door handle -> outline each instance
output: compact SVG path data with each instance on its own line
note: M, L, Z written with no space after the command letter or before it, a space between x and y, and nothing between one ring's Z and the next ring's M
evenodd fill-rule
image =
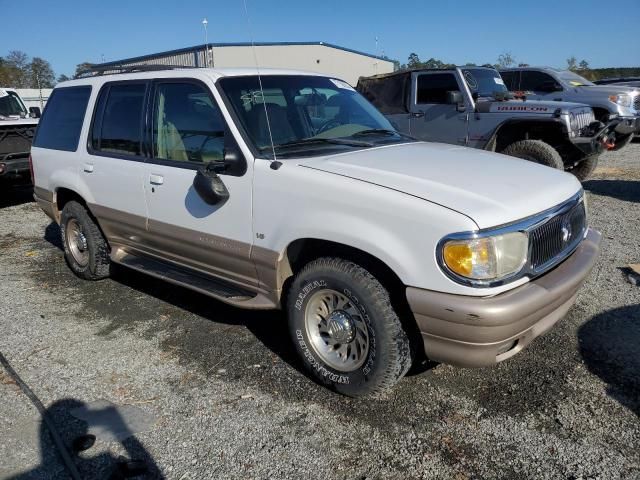
M87 173L92 173L94 170L94 165L92 164L85 163L83 166L83 171Z
M164 181L164 179L162 175L152 174L149 177L149 182L154 185L162 185Z
M413 112L409 115L413 118L421 118L425 116L425 113L423 112Z

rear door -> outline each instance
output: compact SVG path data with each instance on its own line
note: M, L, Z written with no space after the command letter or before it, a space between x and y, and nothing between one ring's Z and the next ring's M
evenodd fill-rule
M146 237L147 210L142 180L144 165L142 130L144 106L150 82L142 81L123 81L105 83L99 93L94 112L86 150L81 156L79 164L80 180L85 183L90 193L89 206L92 212L96 216L112 247L136 248Z
M452 91L460 92L461 88L453 72L414 72L412 76L412 86L410 108L411 135L421 140L454 144L465 145L467 140L467 113L458 112L455 104L449 104L447 100L447 92Z
M151 237L146 246L150 254L159 256L180 265L196 269L242 286L254 287L257 283L256 269L250 258L253 237L252 228L252 185L253 165L241 169L234 168L219 175L229 193L229 199L222 204L208 205L192 187L197 170L212 162L224 162L226 145L233 140L219 108L219 104L209 87L200 81L189 79L167 79L154 81L148 112L148 137L150 158L145 166L144 185L149 211L148 226Z

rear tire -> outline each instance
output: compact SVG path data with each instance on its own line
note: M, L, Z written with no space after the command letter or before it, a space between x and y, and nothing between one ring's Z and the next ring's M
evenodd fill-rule
M552 146L541 140L522 140L513 143L504 148L500 153L530 161L556 169L564 170L564 164L560 155Z
M586 158L577 165L572 169L570 171L579 181L583 182L588 179L598 165L599 155L593 155Z
M388 292L371 273L355 263L338 258L321 258L307 264L296 276L289 291L287 306L290 332L296 349L308 371L322 384L342 394L354 397L383 394L404 376L411 366L410 341L392 304Z
M75 201L69 201L64 207L61 214L60 228L65 258L72 271L81 278L88 280L99 280L108 277L110 273L110 262L109 247L97 224L84 206Z

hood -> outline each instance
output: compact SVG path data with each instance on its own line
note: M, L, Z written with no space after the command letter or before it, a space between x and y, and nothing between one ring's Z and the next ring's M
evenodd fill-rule
M572 86L568 87L573 91L582 95L587 95L596 98L606 97L610 95L616 95L623 94L636 95L640 93L640 89L628 86L610 84L608 85L600 85L576 87Z
M559 108L566 111L576 108L588 107L588 105L570 102L545 101L537 100L509 100L507 101L489 101L477 103L477 111L480 113L510 113L543 114L548 115L553 114Z
M328 156L300 160L298 165L334 174L341 175L395 190L438 204L461 213L473 219L479 228L487 228L515 221L538 213L561 203L581 190L581 185L573 175L512 157L470 148L434 143L417 142L407 144L387 146Z

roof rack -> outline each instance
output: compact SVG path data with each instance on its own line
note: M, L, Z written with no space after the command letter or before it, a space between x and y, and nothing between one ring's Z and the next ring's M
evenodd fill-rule
M141 65L126 65L93 66L80 71L74 76L75 79L106 75L154 71L160 71L187 68L197 68L192 66L170 65L159 65L145 64Z

